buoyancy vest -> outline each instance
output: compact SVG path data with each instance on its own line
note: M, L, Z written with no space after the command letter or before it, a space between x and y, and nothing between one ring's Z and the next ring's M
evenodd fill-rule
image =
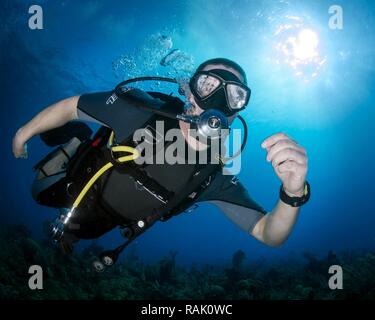
M220 164L209 164L203 165L186 163L182 164L155 164L155 163L139 165L133 163L117 164L97 181L80 207L77 213L90 210L95 206L99 206L108 213L117 224L124 225L131 224L135 221L146 220L151 215L157 215L161 220L165 220L172 216L181 212L191 205L220 168ZM110 151L107 147L107 142L110 132L108 128L102 127L92 141L87 142L77 153L77 157L68 168L68 178L72 181L69 190L73 198L90 178L102 165L111 160ZM138 120L144 124L140 128L146 128L155 135L154 144L157 151L157 136L165 135L161 132L156 132L156 121L163 120L165 133L168 129L178 128L178 121L162 118L158 115L150 114L147 118ZM162 99L167 103L161 108L183 108L183 103L179 99L157 93L149 93L156 98ZM120 145L134 145L132 132L128 137L121 141ZM172 142L163 141L165 148L159 152L164 152ZM185 155L181 155L187 163L188 149L186 149ZM190 147L186 143L186 148Z

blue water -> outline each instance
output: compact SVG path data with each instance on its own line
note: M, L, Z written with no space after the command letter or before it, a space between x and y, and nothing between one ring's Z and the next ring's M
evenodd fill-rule
M278 198L279 182L260 147L261 142L270 135L282 131L290 135L307 149L309 157L308 179L312 187L312 200L303 208L295 230L282 248L269 248L244 233L216 209L204 204L195 213L181 215L164 224L159 223L139 239L131 248L145 261L154 261L174 250L179 250L177 261L182 264L228 262L236 249L243 249L249 259L286 257L304 251L312 251L323 255L329 250L375 249L373 198L375 171L373 165L375 156L373 125L375 96L372 92L375 84L375 4L371 1L338 1L343 9L343 30L333 30L328 27L330 1L171 1L63 1L59 2L39 1L44 13L44 30L32 30L28 28L28 9L32 2L7 0L0 3L0 46L1 138L0 198L2 207L0 223L23 223L28 225L36 238L42 237L42 222L55 216L55 211L34 204L29 190L33 177L32 167L49 150L37 137L29 141L29 160L14 160L11 151L11 139L16 130L44 107L65 97L84 93L110 89L126 75L141 74L153 75L176 71L146 64L163 49L153 41L161 35L168 35L173 42L173 48L179 49L197 65L204 60L215 57L228 57L240 63L248 73L248 82L252 89L252 99L247 110L243 114L249 124L249 141L242 158L242 169L239 177L248 188L252 197L268 210L272 210ZM306 28L313 31L319 39L315 60L293 68L285 53L277 49L277 44L284 44L301 30ZM112 64L125 55L137 63L134 68L116 73ZM121 240L116 230L99 240L99 244L112 247ZM286 25L292 26L276 34L278 27Z

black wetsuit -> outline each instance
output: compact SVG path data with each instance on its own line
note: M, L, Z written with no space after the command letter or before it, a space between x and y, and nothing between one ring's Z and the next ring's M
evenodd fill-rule
M129 105L111 91L81 95L78 104L78 113L81 120L93 121L110 128L114 131L118 141L122 141L130 135L137 129L143 126L146 118L151 118L152 112ZM224 214L247 233L251 233L257 222L266 214L265 210L252 199L244 186L233 175L226 175L220 170L208 186L191 204L202 202L208 202L219 207ZM152 195L136 187L133 180L125 179L121 170L114 169L107 178L106 185L102 191L101 204L125 219L132 220L143 219L149 212L154 203L156 207L158 203L157 199L152 200ZM163 181L163 185L177 194L186 184L191 173L192 166L187 164L160 164L146 166L148 172L154 179ZM168 125L178 129L178 121ZM93 218L92 227L97 223ZM108 230L112 227L108 220ZM139 201L143 199L148 201Z

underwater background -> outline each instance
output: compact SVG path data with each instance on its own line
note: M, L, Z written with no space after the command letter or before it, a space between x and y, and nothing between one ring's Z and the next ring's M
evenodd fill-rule
M0 91L2 99L0 111L1 148L0 187L1 214L0 243L0 298L89 298L124 299L159 298L253 298L257 299L358 298L374 298L375 236L374 193L375 159L373 124L375 117L375 3L371 1L217 1L209 0L171 1L37 1L5 0L0 2ZM73 257L62 256L47 240L42 226L57 215L53 209L39 206L31 198L30 187L34 177L33 166L51 150L37 136L28 142L29 160L14 160L11 150L11 142L16 130L46 106L67 97L84 93L110 90L123 79L143 75L160 75L185 78L203 61L214 57L227 57L239 63L245 69L252 92L250 104L242 114L249 126L249 140L242 157L242 169L238 176L255 200L267 210L271 210L278 200L279 182L259 145L265 138L280 131L287 133L307 149L309 160L308 180L312 189L311 201L302 208L297 225L287 242L280 248L270 248L258 242L238 228L213 206L203 204L191 214L182 214L164 223L158 223L128 248L121 264L111 271L98 275L90 271L86 256L103 248L115 248L122 240L117 229L96 241L82 241ZM39 264L48 268L47 289L36 293L26 287L28 265ZM327 288L328 266L340 262L344 268L344 291L335 293ZM43 30L31 30L28 25L29 7L38 3L43 9ZM333 5L340 5L343 11L342 29L331 29L329 9ZM168 93L177 88L154 83L152 89ZM78 291L76 283L83 283Z

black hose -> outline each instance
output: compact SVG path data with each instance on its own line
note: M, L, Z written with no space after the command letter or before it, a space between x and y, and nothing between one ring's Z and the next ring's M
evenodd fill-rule
M224 162L226 162L235 158L239 156L243 151L246 145L248 136L248 128L246 122L242 116L238 115L238 117L242 124L244 129L244 138L242 142L241 147L234 155L224 159Z
M139 77L123 81L116 86L115 91L118 92L119 92L120 88L130 83L142 81L161 81L173 83L178 83L176 79L166 77L150 76L147 76L143 77Z
M241 152L243 151L247 143L248 135L248 128L246 122L242 116L238 115L238 117L242 123L244 130L244 139L241 146Z

